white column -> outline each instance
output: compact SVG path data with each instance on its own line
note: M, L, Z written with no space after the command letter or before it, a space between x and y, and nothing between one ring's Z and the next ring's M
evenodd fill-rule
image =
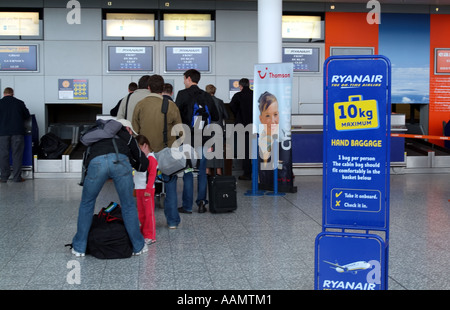
M258 0L258 63L282 63L282 36L281 32L282 14L282 0Z

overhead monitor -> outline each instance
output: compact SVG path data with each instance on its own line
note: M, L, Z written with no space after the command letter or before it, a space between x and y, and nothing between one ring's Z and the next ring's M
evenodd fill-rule
M282 15L282 37L284 41L311 42L317 42L324 41L324 23L322 15Z
M0 71L4 72L8 71L13 72L38 72L38 50L37 45L0 45Z
M35 11L0 11L0 39L43 39L42 14L40 9Z
M294 66L293 67L293 72L320 72L320 47L283 47L282 60L284 62L292 62Z
M106 13L104 17L104 39L110 40L121 39L146 40L155 40L155 14L151 13Z
M125 72L134 71L132 72L141 71L153 71L153 46L108 46L108 72Z
M214 22L212 13L164 13L163 18L160 22L161 28L161 34L160 36L162 40L214 40Z
M185 71L189 69L195 69L201 72L210 72L210 46L166 46L165 53L165 72L181 72Z

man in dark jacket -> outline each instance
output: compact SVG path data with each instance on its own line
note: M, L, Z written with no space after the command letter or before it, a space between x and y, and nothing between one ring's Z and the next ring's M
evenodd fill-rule
M229 105L235 117L235 124L242 124L244 127L252 123L253 119L253 91L249 88L250 84L248 78L242 78L239 83L240 92L234 94L231 101ZM243 171L243 175L238 177L241 180L251 180L252 166L250 157L249 138L249 134L250 133L246 132L245 137L245 157L242 164ZM235 136L235 147L236 145L236 138Z
M0 183L6 183L11 174L11 171L9 159L9 150L12 149L13 172L13 176L12 180L15 182L23 182L24 180L21 176L22 164L24 148L24 143L25 127L24 122L31 116L23 101L14 97L14 92L12 88L8 87L4 91L4 96L0 101Z
M206 105L208 108L211 121L217 121L219 117L217 110L211 96L207 93L199 88L198 84L201 75L200 72L194 69L189 69L184 74L184 81L185 89L178 92L175 102L179 109L183 124L184 124L191 128L194 106L195 101L201 104ZM206 208L205 206L208 202L206 199L207 192L206 158L203 154L203 149L196 149L200 159L198 175L198 189L196 202L199 208L197 212L202 213L206 212ZM183 178L184 187L183 188L182 207L178 208L178 211L184 213L192 213L193 197L193 176L192 172L185 172ZM191 131L191 145L195 147L194 141L194 133L200 132L197 127L196 129Z
M143 172L147 171L148 165L148 160L146 156L140 149L136 140L132 135L134 131L130 122L121 118L119 121L122 125L114 138L105 138L91 144L87 159L89 163L86 176L83 184L83 188L78 217L77 232L72 241L72 253L76 256L84 256L86 251L88 235L92 222L96 199L107 180L112 179L119 197L124 223L133 247L133 255L138 255L147 251L148 248L140 231L136 203L133 194L134 185L133 181L132 168L138 171Z

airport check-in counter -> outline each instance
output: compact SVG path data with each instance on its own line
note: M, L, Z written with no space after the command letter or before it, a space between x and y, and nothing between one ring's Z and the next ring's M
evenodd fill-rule
M85 126L78 124L50 124L47 129L47 133L51 132L66 142L68 146L64 153L62 155L60 159L39 159L37 154L34 155L34 178L76 178L81 176L82 157L78 156L74 157L73 153L78 144L80 134Z
M81 177L82 165L82 158L85 147L81 144L79 140L81 133L93 124L73 124L57 123L48 125L47 132L51 132L65 141L68 145L68 147L61 157L60 159L39 159L37 155L34 155L34 178L77 178ZM96 119L114 119L116 118L109 115L96 115Z
M22 177L25 179L33 179L33 161L32 159L33 149L36 144L38 144L38 139L39 133L35 116L33 113L24 123L26 131L24 137L24 149L22 163ZM11 149L10 152L10 164L12 167L12 162Z
M323 160L323 114L303 114L301 115L292 115L292 156L293 168L322 168ZM391 137L391 157L390 155L391 166L406 166L405 151L405 139L400 137ZM405 114L391 114L391 133L405 133L407 130L405 123Z

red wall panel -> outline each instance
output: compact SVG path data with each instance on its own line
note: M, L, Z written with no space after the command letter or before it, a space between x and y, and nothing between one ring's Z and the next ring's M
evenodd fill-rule
M330 46L337 46L362 47L374 47L376 55L378 52L378 24L369 24L366 19L367 13L356 13L334 12L326 12L325 19L325 58L329 57L330 53Z
M447 122L450 121L450 75L438 75L434 74L435 54L435 48L450 48L450 15L431 14L430 19L430 92L429 115L429 134L441 136L443 135L443 121ZM441 145L445 144L441 141L429 141Z

